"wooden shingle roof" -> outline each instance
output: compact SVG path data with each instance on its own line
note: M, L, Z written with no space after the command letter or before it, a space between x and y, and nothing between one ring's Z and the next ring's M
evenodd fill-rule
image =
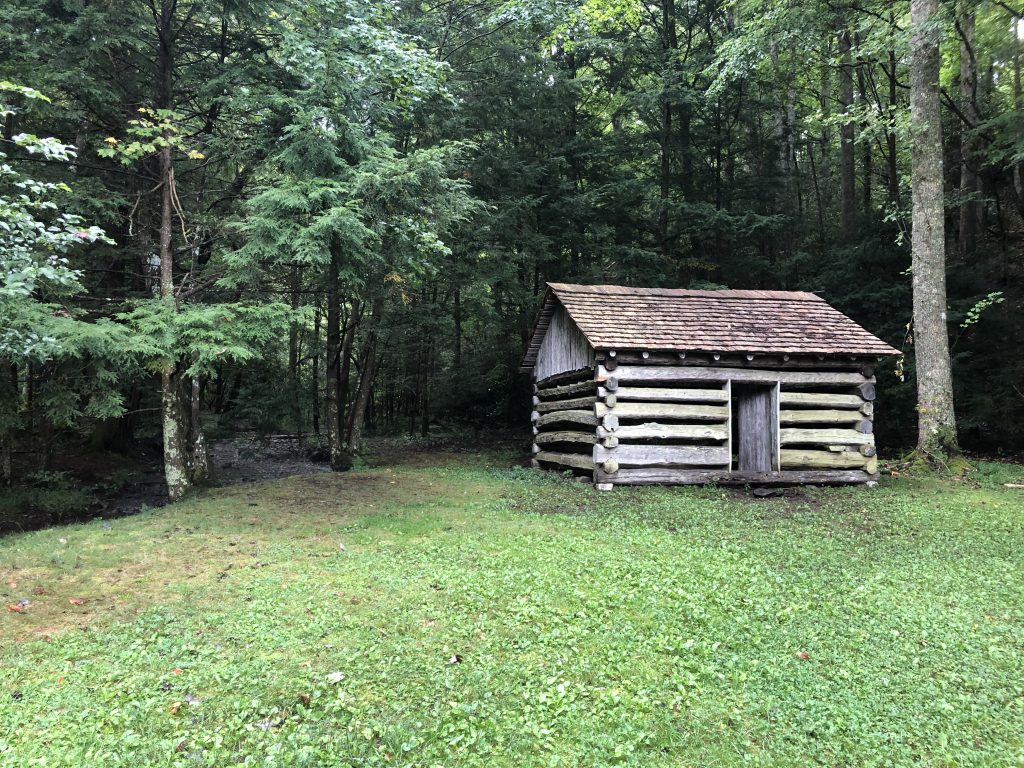
M811 292L744 290L695 290L550 283L522 364L524 371L532 368L555 307L560 303L596 350L668 350L686 352L771 353L879 356L900 353Z

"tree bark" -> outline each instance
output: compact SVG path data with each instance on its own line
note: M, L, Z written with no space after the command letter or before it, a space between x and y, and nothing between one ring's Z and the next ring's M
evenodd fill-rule
M659 251L666 256L671 250L669 242L669 205L671 186L671 159L673 116L673 90L675 86L675 58L674 53L678 46L676 27L674 0L662 0L662 8L664 68L661 101L661 115L659 201L658 229Z
M912 39L910 68L912 217L913 307L919 421L918 449L927 456L937 457L958 451L947 326L943 190L943 159L939 80L941 61L939 49L938 0L911 0Z
M841 224L844 233L851 232L854 224L856 207L855 168L855 126L849 113L853 105L854 91L853 68L851 50L851 36L842 21L838 33L838 47L840 55L839 86L838 92L839 102L843 115L839 133L840 139L840 202Z
M291 392L291 406L294 432L301 438L303 432L299 362L300 353L299 346L299 325L297 317L293 316L289 326L288 365L288 375ZM300 294L302 278L301 266L293 265L289 276L291 305L292 312L297 314L300 304Z
M319 388L319 373L321 313L318 300L314 306L313 329L313 337L311 347L312 354L311 358L312 402L312 431L319 443L320 434L320 411Z
M8 487L13 484L13 473L14 429L17 420L18 406L17 367L15 363L1 363L0 368L0 486Z
M325 370L326 379L325 400L325 415L329 455L332 468L339 470L346 464L342 430L342 413L343 405L341 393L341 349L339 271L339 256L333 248L327 276L328 283L326 319L326 355Z
M897 150L896 122L899 109L897 90L897 60L895 51L891 49L888 53L889 66L888 77L889 84L888 103L889 116L886 136L887 150L887 181L889 202L897 207L900 201L900 185Z
M211 468L209 454L202 422L202 384L199 378L191 377L189 381L190 389L189 398L190 408L189 431L189 457L190 479L193 484L201 484L209 481L211 474Z
M371 330L365 344L356 396L353 403L349 419L347 443L352 451L357 450L360 442L374 377L376 372L377 358L377 338L375 330Z
M161 396L164 467L170 501L178 500L192 488L192 476L189 465L188 420L181 385L184 374L180 361L173 360L168 362L161 374ZM159 156L160 184L159 246L160 267L159 272L160 296L172 311L177 311L173 271L173 251L172 247L173 213L172 199L174 180L172 150L169 144L160 148ZM175 0L161 0L158 21L158 49L159 87L158 108L171 109L173 105L173 75L175 51L174 12ZM169 142L172 136L165 132L164 139Z

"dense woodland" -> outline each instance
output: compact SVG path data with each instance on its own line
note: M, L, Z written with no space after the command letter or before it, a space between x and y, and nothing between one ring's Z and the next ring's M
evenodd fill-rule
M769 288L813 290L906 354L879 370L880 448L890 456L914 444L917 421L911 261L912 223L912 154L930 149L943 170L928 231L944 243L948 297L947 323L960 445L991 453L1024 448L1024 284L1024 123L1021 50L1024 10L1006 2L943 2L923 23L907 3L744 0L462 0L435 2L351 0L7 0L0 9L3 136L0 172L0 476L8 484L48 469L63 450L131 452L161 442L173 497L207 477L206 440L239 430L298 433L343 469L368 433L427 434L528 425L528 383L516 372L545 281L611 282L647 286ZM940 45L941 131L921 132L910 119L914 28Z

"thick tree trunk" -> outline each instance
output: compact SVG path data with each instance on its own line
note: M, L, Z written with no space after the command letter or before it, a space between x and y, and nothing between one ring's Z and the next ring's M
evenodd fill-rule
M855 125L849 114L853 105L854 91L853 68L851 50L851 37L848 29L841 23L838 33L838 45L840 56L839 87L838 94L840 107L843 113L843 119L840 125L840 201L841 224L844 232L848 233L852 230L855 218L856 204L855 171Z
M959 249L961 257L966 258L974 255L977 243L977 237L983 226L981 202L977 198L980 191L980 178L978 170L980 151L977 138L971 133L979 122L977 99L977 87L978 65L975 48L975 8L968 3L959 19L961 35L960 56L960 91L961 111L967 124L962 126L961 138L959 234Z
M943 191L943 159L939 77L941 64L939 48L940 31L937 24L938 0L911 0L912 35L910 73L911 135L911 176L913 195L912 228L914 337L917 377L919 424L918 449L928 456L939 456L958 450L957 442L947 328Z
M190 450L186 436L189 431L189 416L181 388L184 373L179 362L170 362L161 374L162 392L161 396L164 458L164 467L169 496L172 501L179 499L192 488L192 476L189 459ZM173 311L177 311L173 272L173 252L172 245L174 172L171 146L163 146L159 153L160 187L159 246L160 269L159 274L160 296ZM174 0L161 0L158 24L159 107L165 110L173 107L174 32ZM168 142L172 136L165 135Z

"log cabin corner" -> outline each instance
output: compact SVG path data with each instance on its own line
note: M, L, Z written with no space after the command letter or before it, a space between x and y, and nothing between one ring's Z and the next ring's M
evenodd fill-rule
M691 290L549 283L520 369L533 378L533 467L587 473L599 489L609 490L616 484L843 484L875 481L878 469L873 430L876 363L898 352L812 293L750 290Z

